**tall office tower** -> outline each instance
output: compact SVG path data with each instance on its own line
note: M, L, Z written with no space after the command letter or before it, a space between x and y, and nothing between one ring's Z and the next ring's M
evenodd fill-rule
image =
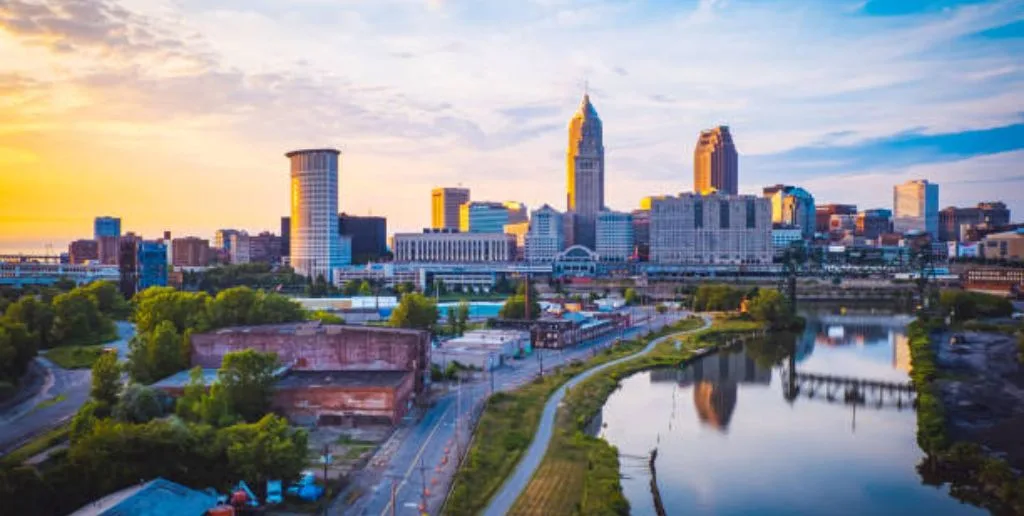
M596 226L596 242L595 251L603 262L627 262L633 254L635 249L634 244L633 219L631 214L607 210L604 210L598 214Z
M991 227L1005 226L1010 224L1010 212L1005 203L998 201L993 202L982 202L977 205L982 214L982 222Z
M460 212L458 230L462 232L485 233L502 233L505 225L509 223L509 211L504 204L496 202L469 202L460 206Z
M650 220L649 201L646 209L643 208L631 211L632 218L634 241L633 245L636 251L636 257L638 261L645 262L649 260L650 238Z
M159 241L141 241L137 243L137 263L138 273L137 278L139 291L152 287L166 286L168 278L167 255L166 243Z
M121 237L121 219L116 217L101 216L94 219L94 239L98 241L102 237Z
M779 184L763 188L763 196L772 203L772 223L799 227L803 239L809 239L813 238L816 222L816 211L814 197L803 188L787 185Z
M251 240L249 234L245 231L240 231L230 235L229 255L231 264L242 264L251 263Z
M274 265L280 262L281 258L281 237L269 232L262 232L257 235L250 235L249 240L250 249L249 258L251 263L265 263Z
M856 215L855 226L855 234L871 240L877 239L883 234L891 232L891 224L892 214L891 210L885 209L871 209L860 212Z
M664 264L707 264L756 265L771 264L773 256L771 212L770 202L764 198L746 195L736 196L713 194L704 196L699 194L686 193L676 197L664 197L653 199L650 214L650 262Z
M525 240L525 259L530 262L539 262L544 263L554 261L556 255L565 248L563 214L546 204L532 212L529 223L529 228Z
M567 211L571 214L573 234L571 239L575 245L582 245L592 250L596 245L596 219L598 214L604 207L604 176L605 166L602 123L587 94L585 94L579 107L569 123L569 137L567 153Z
M713 190L723 194L736 195L738 191L738 155L728 126L720 126L712 129L701 131L694 153L694 192L707 195Z
M281 217L281 239L280 256L283 258L290 256L290 217Z
M470 190L465 188L440 187L432 189L431 214L431 228L436 229L446 229L455 230L459 229L460 217L460 206L470 202Z
M343 236L349 236L351 240L352 263L365 263L378 260L387 253L387 222L385 217L375 216L360 216L341 213L339 217L339 233Z
M340 151L333 149L309 149L289 152L285 155L290 159L291 191L290 244L290 262L296 273L314 278L322 275L328 282L332 281L334 268L341 265L340 235L338 229L338 166Z
M911 180L899 185L894 186L894 231L898 233L904 233L915 230L923 231L931 235L933 239L938 239L939 227L939 189L938 185L925 180Z
M239 234L239 230L233 229L220 229L215 232L214 243L213 245L215 249L229 251L231 250L231 237L235 235Z

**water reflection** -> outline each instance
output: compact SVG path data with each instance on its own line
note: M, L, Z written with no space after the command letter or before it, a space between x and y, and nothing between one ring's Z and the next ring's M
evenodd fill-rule
M620 450L624 491L636 514L654 513L645 458L651 449L658 447L658 482L668 514L907 514L911 513L968 514L977 511L948 497L943 490L922 486L914 468L922 455L915 442L916 416L906 403L876 403L873 392L887 397L888 390L857 391L853 397L836 378L867 380L879 385L907 383L910 356L905 331L906 317L862 316L812 315L804 332L754 342L703 359L686 367L649 371L625 379L603 408L601 435Z

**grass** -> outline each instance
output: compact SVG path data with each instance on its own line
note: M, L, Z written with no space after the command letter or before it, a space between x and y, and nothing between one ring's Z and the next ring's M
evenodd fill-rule
M32 412L44 409L55 405L66 400L66 395L62 393L55 397L43 401L39 403L33 407Z
M490 397L477 425L469 452L456 473L451 494L443 510L443 514L463 515L479 513L513 469L529 445L536 431L544 405L552 393L574 376L593 367L640 351L651 339L672 333L694 329L703 324L700 319L686 319L657 333L649 333L647 337L623 342L586 361L577 361L563 366L550 375L536 379L514 391L494 394Z
M546 514L627 515L631 509L622 492L617 449L602 439L588 435L585 431L586 426L601 408L622 379L639 371L661 366L675 366L692 356L696 350L714 346L740 334L761 331L762 324L749 321L718 319L713 327L661 343L648 354L613 366L574 387L567 393L564 403L556 415L555 428L550 445L540 467L511 510L512 515ZM688 329L699 327L699 321Z
M54 348L49 350L44 353L47 358L59 366L65 369L90 369L94 363L105 351L106 344L97 344L99 345L79 346L63 346Z
M372 450L373 446L349 446L344 453L341 458L343 460L350 461L358 459L367 452Z
M67 440L71 429L68 425L64 425L36 437L1 458L0 459L0 465L18 465L35 456Z

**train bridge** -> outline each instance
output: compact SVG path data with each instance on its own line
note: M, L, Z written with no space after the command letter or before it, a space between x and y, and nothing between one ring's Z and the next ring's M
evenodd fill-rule
M900 410L913 407L916 396L915 388L910 381L884 381L835 375L797 372L795 368L788 365L779 366L784 397L791 402L802 396L809 399L819 399L831 403L841 403L850 405L871 406L879 409L886 408L894 408Z

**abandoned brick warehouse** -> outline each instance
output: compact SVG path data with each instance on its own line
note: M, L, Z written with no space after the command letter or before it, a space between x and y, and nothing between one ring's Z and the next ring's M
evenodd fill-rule
M425 331L361 326L327 325L317 322L288 324L226 328L191 336L191 365L204 368L208 382L216 378L214 373L227 353L247 349L276 353L282 366L273 401L273 408L299 424L357 424L379 422L397 423L424 389L425 376L429 370L430 339ZM175 395L179 394L188 380L188 370L158 382L155 386Z

